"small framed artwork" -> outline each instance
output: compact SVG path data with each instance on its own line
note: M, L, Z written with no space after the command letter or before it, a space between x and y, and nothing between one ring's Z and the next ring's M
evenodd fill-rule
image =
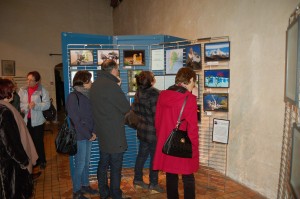
M145 64L145 50L124 50L123 52L124 62L124 66L144 66Z
M222 69L218 70L204 70L204 87L207 88L229 88L230 82L230 70L228 69Z
M224 112L228 112L228 106L229 108L228 99L229 98L228 93L204 93L203 96L203 110L206 111L215 111Z
M299 170L300 166L300 129L297 125L296 123L293 124L292 137L292 151L291 156L290 175L290 185L292 189L294 196L294 198L300 198L300 191L299 187L300 183L300 174Z
M137 90L137 85L135 76L139 74L139 73L143 71L141 70L129 70L127 71L128 77L128 92L136 92Z
M213 127L212 140L213 142L217 142L225 144L228 144L229 130L230 121L229 120L219 119L214 118L213 121Z
M2 74L2 76L15 76L15 61L13 60L1 60Z
M194 70L201 70L201 45L199 44L195 45L191 45L187 46L185 50L186 52L186 67L188 67Z
M230 59L230 43L229 41L227 42L210 43L206 43L204 46L204 50L205 54L204 58L205 62L225 61L229 61Z
M119 66L119 50L112 49L108 50L104 50L100 49L102 50L97 50L97 57L98 61L97 64L100 65L106 60L109 59L114 60Z
M92 65L94 64L93 51L94 50L86 49L73 49L75 50L70 50L70 66L77 66L88 65Z
M175 74L177 73L179 69L183 67L183 49L173 49L171 50L166 50L166 65L165 74Z

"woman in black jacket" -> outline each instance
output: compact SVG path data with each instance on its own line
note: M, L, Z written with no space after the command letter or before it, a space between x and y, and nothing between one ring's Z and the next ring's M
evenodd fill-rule
M135 165L135 170L134 179L133 183L135 187L139 187L148 189L152 192L164 192L163 188L158 185L158 171L152 170L152 163L156 146L156 133L154 125L154 120L156 108L156 104L159 94L159 90L153 87L156 81L152 72L148 71L143 71L138 75L136 76L136 80L138 88L137 90L132 108L138 115L142 116L143 120L139 123L137 131L137 135L140 142L139 149ZM150 185L144 183L143 178L143 168L146 161L150 154L150 160L149 177Z

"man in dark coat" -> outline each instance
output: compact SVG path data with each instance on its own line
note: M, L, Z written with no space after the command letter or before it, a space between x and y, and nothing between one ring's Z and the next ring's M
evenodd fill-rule
M127 149L127 143L125 133L124 118L125 114L129 111L130 107L129 103L120 87L121 81L118 75L118 64L114 61L109 59L101 64L101 70L98 74L98 77L91 87L91 100L93 111L93 115L95 122L95 131L99 140L100 154L100 158L98 168L98 174L97 174L99 190L101 198L113 197L117 199L122 198L122 192L120 188L122 164L124 151ZM109 166L110 168L110 187L108 187L107 180L107 171Z

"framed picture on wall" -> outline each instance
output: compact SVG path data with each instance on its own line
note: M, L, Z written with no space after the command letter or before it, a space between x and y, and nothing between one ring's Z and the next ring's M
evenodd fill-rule
M72 71L70 71L71 75L71 77L70 82L71 80L70 85L73 85L73 80L75 75L79 70L74 71L76 70ZM91 80L93 83L95 79L94 76L94 71L87 71L90 72L92 75Z
M229 99L228 93L204 93L203 96L203 110L206 111L213 111L228 112L229 103L228 101L228 97Z
M70 66L77 66L88 65L92 65L94 64L93 51L94 50L86 49L74 49L69 51L70 57Z
M222 69L218 70L204 70L204 87L207 88L229 88L230 82L230 70L228 69Z
M144 66L145 64L145 50L124 50L123 53L124 61L123 59L124 66Z
M143 71L141 70L127 70L128 78L128 92L136 92L137 90L137 85L135 75L137 75L141 72Z
M175 74L177 73L179 69L183 67L183 49L173 49L171 50L166 50L166 65L165 74Z
M194 70L201 70L201 45L199 44L195 45L190 45L185 48L186 56L186 67L188 67Z
M227 42L207 43L204 44L204 54L205 54L204 58L205 62L223 61L229 61L230 59L230 43L229 41Z
M300 166L300 128L298 127L296 123L293 124L292 137L292 152L291 157L290 176L290 183L294 196L294 198L300 198L300 191L299 187L300 183L300 174L299 170Z
M15 61L13 60L1 60L2 76L15 76Z
M97 64L100 65L106 60L109 59L114 60L119 66L119 50L113 49L108 49L110 50L104 49L106 50L100 49L102 50L97 50Z

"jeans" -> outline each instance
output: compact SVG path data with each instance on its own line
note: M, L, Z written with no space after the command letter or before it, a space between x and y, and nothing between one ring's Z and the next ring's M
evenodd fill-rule
M79 140L81 141L77 141L77 153L74 157L75 164L74 173L72 177L73 187L73 191L74 193L80 190L81 188L81 186L89 186L89 165L90 161L91 151L92 142L88 140Z
M44 145L44 124L38 126L32 127L31 123L31 119L29 118L28 117L27 126L28 129L34 144L39 158L37 162L37 164L46 163L46 159Z
M170 199L179 199L178 188L178 174L166 173L166 180L167 194L167 198ZM184 190L184 199L195 199L195 181L194 174L191 174L187 175L182 175L182 178Z
M139 149L138 154L136 159L135 168L134 180L137 181L143 181L143 168L146 161L150 153L150 161L149 176L149 180L151 185L157 185L158 183L158 170L152 170L153 160L156 147L156 142L150 143L142 141L140 141Z
M123 152L121 153L108 153L100 151L100 158L98 166L97 175L99 191L101 198L105 198L109 196L113 198L114 199L121 199L122 197L122 192L120 188L121 180L121 175L123 156ZM108 169L110 166L110 187L109 189L108 183L108 179L107 175Z

